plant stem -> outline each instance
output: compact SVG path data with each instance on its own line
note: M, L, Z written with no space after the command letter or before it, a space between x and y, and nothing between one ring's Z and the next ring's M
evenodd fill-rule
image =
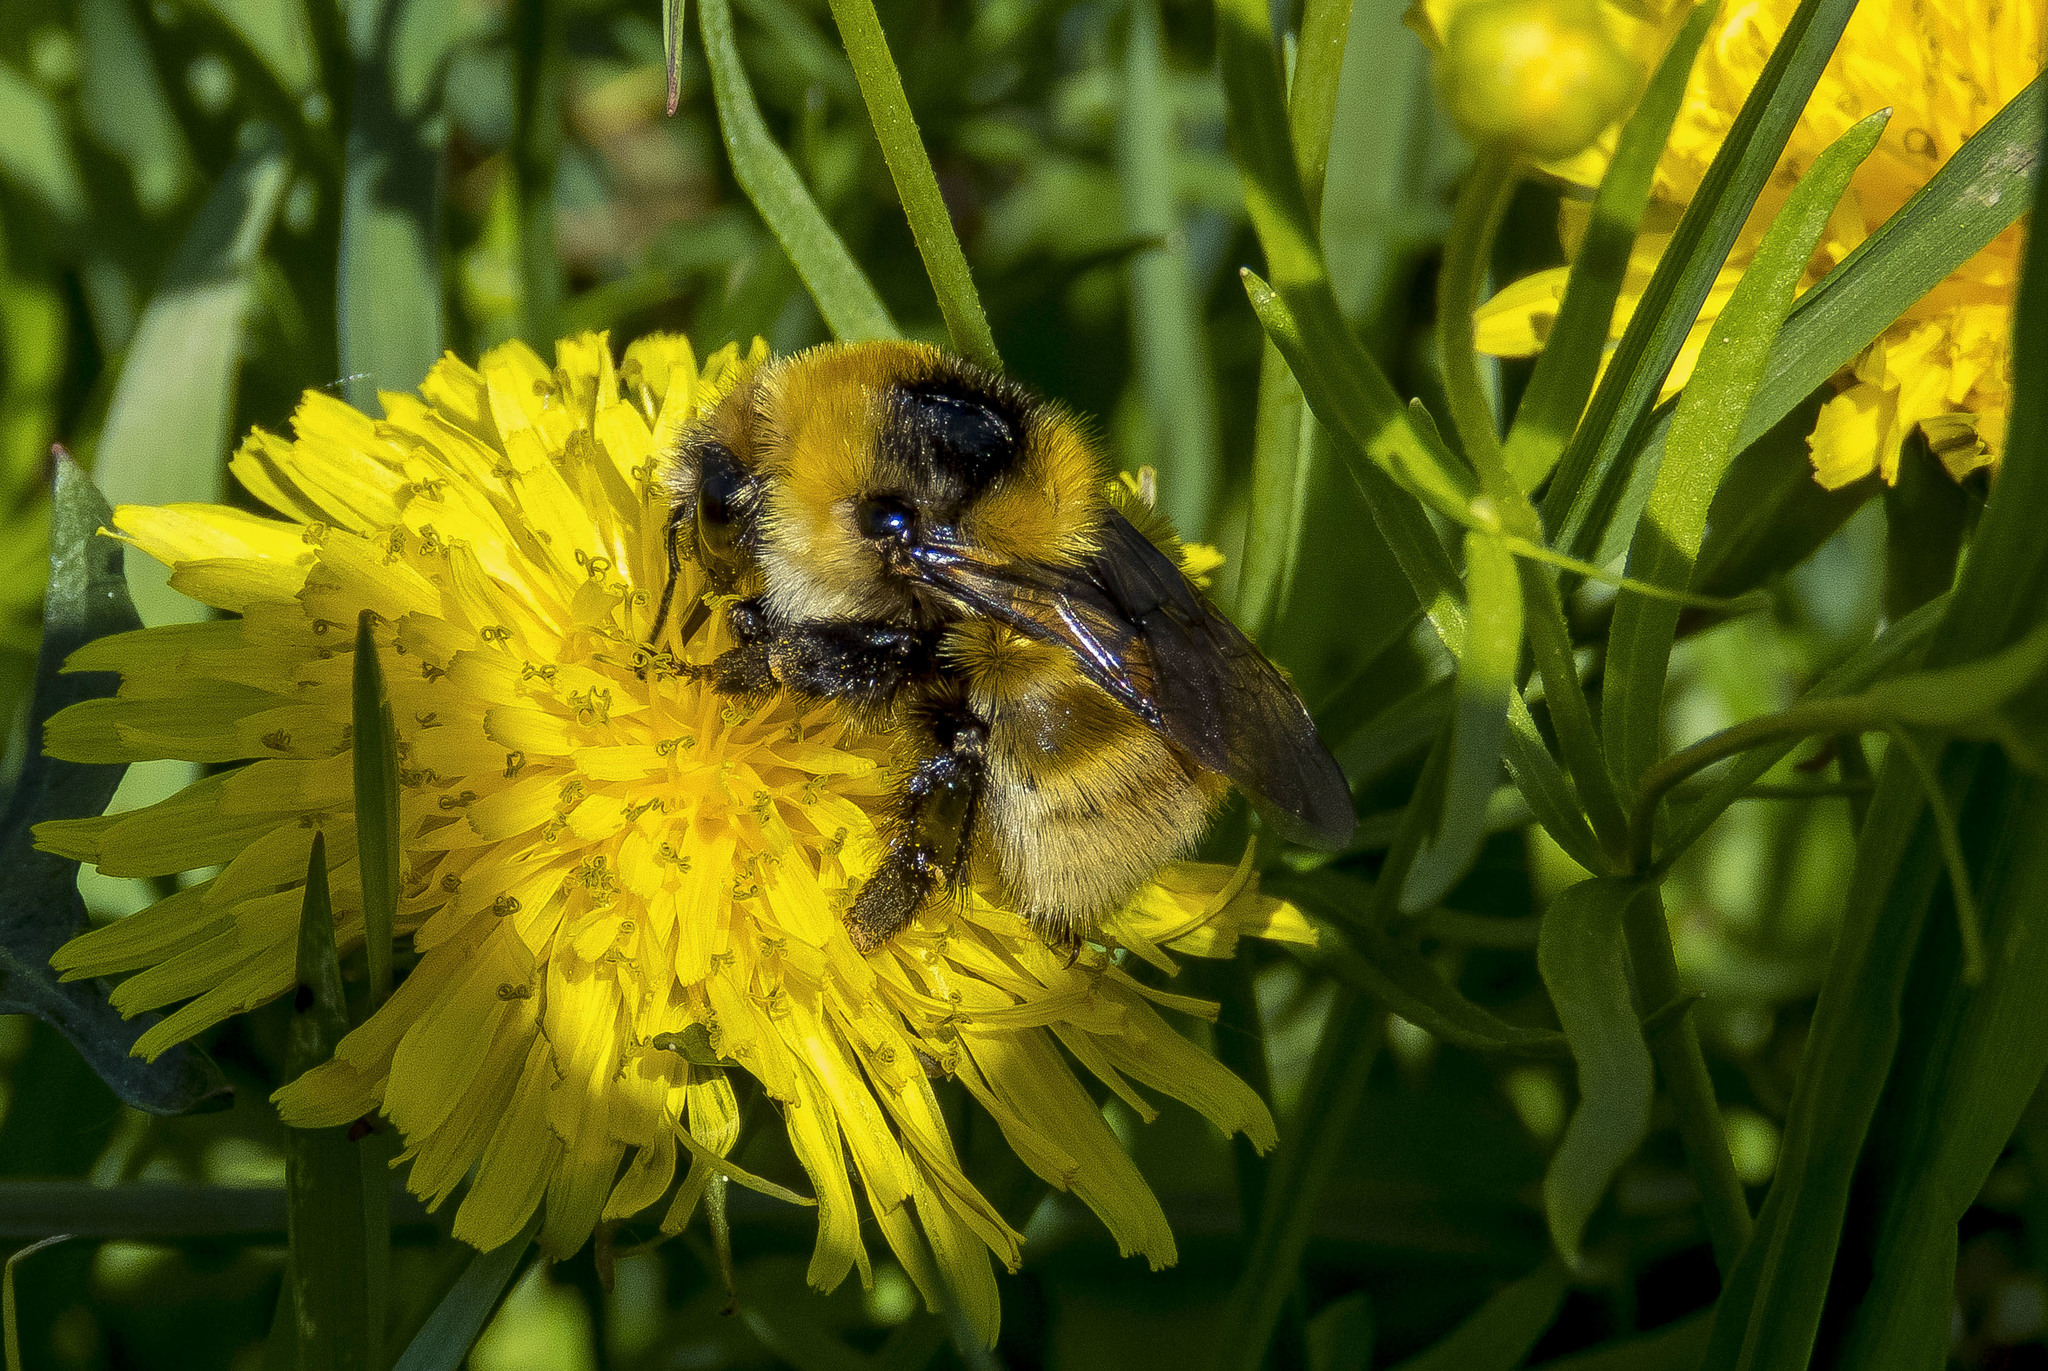
M1649 1032L1649 1045L1675 1109L1690 1168L1701 1191L1705 1217L1718 1268L1725 1282L1747 1241L1753 1221L1739 1175L1735 1171L1715 1093L1692 1016L1681 1013L1667 1019ZM1636 983L1639 1011L1648 1014L1675 1001L1681 993L1671 939L1660 894L1652 889L1631 903L1623 921Z
M970 361L999 371L1002 363L930 161L926 152L872 0L830 0L830 7L916 243L932 285L954 349Z

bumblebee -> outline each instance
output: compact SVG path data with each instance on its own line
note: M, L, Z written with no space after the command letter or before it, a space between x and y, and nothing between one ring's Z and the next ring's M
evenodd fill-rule
M835 701L866 722L901 729L909 744L879 867L858 891L847 918L856 945L871 951L906 926L928 899L979 872L993 878L1048 945L1074 949L1166 862L1189 854L1233 781L1249 794L1284 838L1329 848L1349 841L1355 817L1344 778L1287 681L1108 495L1102 463L1078 421L1008 380L923 344L888 342L822 346L757 368L682 437L666 471L670 579L657 614L654 647L660 648L682 557L702 565L708 590L680 625L685 644L721 602L735 645L695 669L721 692L745 699L780 693Z

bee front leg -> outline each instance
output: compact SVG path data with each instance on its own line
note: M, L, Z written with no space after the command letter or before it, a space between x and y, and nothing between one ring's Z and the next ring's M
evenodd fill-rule
M899 792L896 821L884 859L856 897L849 915L849 933L860 952L871 952L906 927L929 896L943 884L957 884L966 875L974 829L986 779L986 725L963 710L933 719L934 750L921 759Z

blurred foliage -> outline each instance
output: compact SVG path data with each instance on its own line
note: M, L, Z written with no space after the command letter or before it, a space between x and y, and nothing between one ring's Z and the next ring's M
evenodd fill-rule
M0 59L0 716L12 722L4 780L23 768L47 557L52 442L81 459L111 501L228 499L225 451L251 424L281 428L303 389L331 389L370 407L436 355L584 329L685 331L702 351L759 333L784 352L829 336L794 267L732 176L701 47L683 45L677 113L665 117L661 12L648 0L75 0L5 0ZM984 1117L947 1095L969 1172L1029 1234L1024 1270L1003 1280L1004 1338L992 1354L918 1306L903 1272L883 1262L872 1290L805 1291L808 1219L735 1190L736 1307L701 1233L643 1252L630 1231L551 1270L500 1263L476 1311L512 1282L470 1359L477 1368L1211 1365L1247 1254L1261 1240L1259 1194L1312 1176L1306 1231L1270 1283L1275 1366L1692 1366L1720 1283L1680 1107L1666 1092L1584 1202L1578 1266L1551 1257L1544 1177L1578 1097L1544 980L1625 955L1537 957L1540 913L1587 874L1498 779L1498 735L1465 813L1477 860L1362 974L1361 943L1333 933L1309 955L1253 946L1199 989L1226 1003L1215 1049L1269 1088L1285 1134L1320 1148L1294 1172L1239 1156L1183 1110L1144 1126L1116 1099L1103 1108L1165 1201L1182 1249L1172 1271L1133 1269L1080 1207L1037 1190ZM1094 0L885 0L880 17L1007 368L1094 422L1123 467L1151 464L1181 529L1229 552L1220 587L1294 676L1358 788L1359 850L1319 870L1274 870L1269 883L1330 920L1384 903L1374 884L1387 849L1416 856L1407 823L1459 674L1337 451L1275 362L1236 269L1268 267L1226 139L1226 51L1244 4ZM27 1366L281 1366L270 1332L285 1280L285 1137L265 1098L287 1069L294 1014L283 1002L225 1024L202 1043L236 1089L232 1109L165 1119L122 1106L53 1028L0 1018L0 1236L82 1235L25 1261L16 1276ZM1805 746L1672 863L1661 892L1730 1163L1752 1200L1772 1181L1873 794L1860 744ZM1732 457L1699 554L1715 592L1772 591L1768 614L1678 614L1661 709L1669 735L1687 742L1779 708L1949 584L1984 489L1939 487L1921 535L1899 535L1908 486L1820 494L1805 478L1809 401ZM1334 74L1318 227L1334 310L1398 393L1461 414L1436 359L1439 268L1469 285L1560 262L1555 191L1537 180L1506 184L1482 261L1444 258L1455 193L1473 163L1437 103L1426 48L1402 26L1399 0L1357 0ZM769 131L904 333L943 340L945 327L825 0L735 0L737 45ZM1962 1218L1952 1354L1967 1366L2039 1366L2048 1325L2048 1113L2037 1101ZM404 1347L471 1257L403 1196L394 1202L390 1340ZM1560 602L1579 647L1602 645L1615 600L1596 583ZM1916 971L1916 1022L1952 1030L1939 960ZM85 880L92 913L111 918L150 898L135 882ZM1486 404L1511 413L1531 367L1486 364ZM190 771L137 766L113 803L138 805ZM129 569L146 621L184 612L145 567ZM1889 1120L1938 1091L1906 1070L1881 1104ZM794 1171L777 1137L761 1134L744 1164L771 1176ZM1518 1032L1551 1045L1525 1054L1455 1045ZM1387 979L1441 998L1386 1014ZM1902 1128L1871 1164L1922 1165ZM1282 440L1301 456L1276 470L1254 460Z

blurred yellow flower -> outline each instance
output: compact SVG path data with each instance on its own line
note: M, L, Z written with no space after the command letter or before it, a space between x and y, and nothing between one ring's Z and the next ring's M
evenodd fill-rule
M779 1109L815 1196L819 1228L809 1279L823 1289L871 1265L861 1234L864 1210L931 1303L952 1295L991 1341L999 1318L989 1252L1014 1269L1021 1239L962 1172L932 1082L956 1078L1034 1171L1092 1206L1125 1251L1170 1263L1176 1248L1160 1207L1073 1070L1077 1061L1145 1118L1154 1112L1133 1082L1174 1097L1267 1148L1275 1127L1257 1096L1163 1020L1153 1004L1200 1015L1214 1007L1152 989L1122 969L1127 954L1171 971L1170 953L1228 957L1241 933L1305 942L1314 935L1294 908L1257 894L1247 868L1169 867L1074 962L1035 940L1020 917L968 892L867 958L856 953L841 920L850 889L877 861L892 739L853 732L831 706L738 706L643 650L666 567L658 456L766 351L726 348L699 367L682 337L641 338L616 367L603 337L561 342L553 367L520 343L493 350L478 368L444 358L415 395L384 395L384 421L308 392L288 438L255 432L231 469L281 520L205 504L117 510L119 534L173 568L172 585L235 618L115 635L75 653L67 668L121 672L120 695L66 709L47 728L53 755L102 763L169 757L231 766L146 810L39 826L40 844L116 875L156 876L221 867L147 910L77 938L53 960L67 977L125 975L114 1002L128 1012L186 1001L137 1043L150 1054L291 987L303 876L315 832L325 831L341 948L363 941L348 744L354 624L370 609L399 731L404 882L397 927L418 958L387 1004L342 1042L334 1059L277 1094L289 1124L339 1125L380 1110L402 1134L413 1190L438 1205L468 1180L454 1232L481 1249L507 1242L541 1210L540 1246L556 1258L673 1192L661 1225L679 1230L716 1173L753 1183L727 1160L741 1125L734 1082L751 1076ZM718 626L696 644L707 655L725 646Z
M1856 173L1802 281L1808 287L1847 255L1927 181L1956 149L2040 72L2048 6L2041 0L1973 4L1962 0L1862 0L1665 384L1667 396L1685 383L1714 322L1798 176L1851 124L1882 107L1896 111L1876 151ZM2010 332L2023 226L2013 226L1916 304L1841 372L1809 440L1817 480L1834 489L1876 471L1894 481L1902 442L1917 426L1953 477L1997 464L2004 441L2010 390ZM1729 5L1700 51L1677 122L1658 166L1653 196L1612 324L1616 337L1625 326L1675 226L1796 6L1794 0L1751 0ZM1567 269L1557 268L1512 283L1477 312L1479 346L1494 355L1525 356L1541 348L1563 292ZM1552 171L1590 191L1603 172L1614 141L1612 131L1592 152ZM1589 198L1567 198L1561 212L1561 232L1574 251L1589 220ZM1671 21L1637 31L1669 37Z

